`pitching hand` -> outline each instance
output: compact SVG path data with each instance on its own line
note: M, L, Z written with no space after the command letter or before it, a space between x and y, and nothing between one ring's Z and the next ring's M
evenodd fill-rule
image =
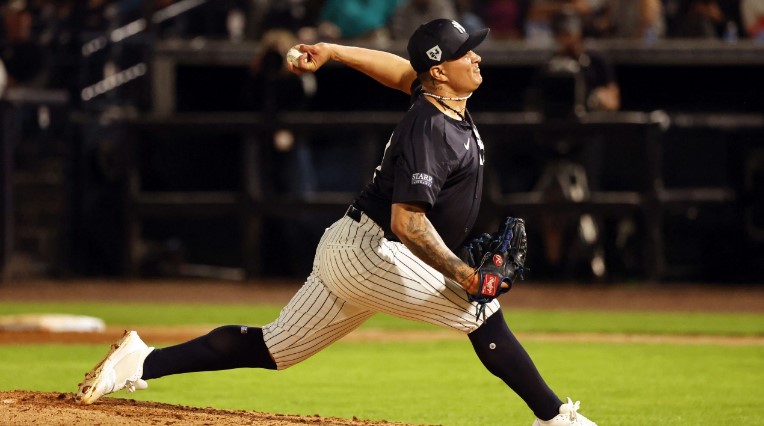
M296 66L288 62L287 65L289 70L296 74L301 74L305 72L314 72L331 59L331 46L327 43L317 43L319 44L311 45L300 44L293 47L304 53L298 58Z

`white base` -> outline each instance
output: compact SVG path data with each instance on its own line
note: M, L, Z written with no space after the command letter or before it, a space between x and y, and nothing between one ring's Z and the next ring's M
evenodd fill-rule
M89 316L66 314L20 314L16 315L10 315L0 316L0 331L17 331L15 332L28 331L63 332L103 332L106 328L104 321L99 318Z

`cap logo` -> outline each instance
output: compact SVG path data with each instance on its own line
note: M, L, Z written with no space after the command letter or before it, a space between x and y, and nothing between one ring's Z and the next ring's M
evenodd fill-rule
M426 51L427 56L431 59L435 61L439 61L441 60L442 52L439 46L437 45Z
M454 27L462 34L466 33L466 31L464 27L457 22L452 20L451 22Z

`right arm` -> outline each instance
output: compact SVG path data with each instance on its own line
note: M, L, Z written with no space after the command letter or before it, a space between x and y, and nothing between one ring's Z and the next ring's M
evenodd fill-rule
M298 59L298 67L288 64L289 70L296 73L309 72L314 72L330 60L334 60L361 72L388 87L410 94L411 85L417 77L416 73L407 60L392 53L376 50L357 47L326 43L320 43L313 45L299 45L295 48L305 53Z
M479 289L479 277L475 270L455 255L446 245L427 217L423 206L418 204L402 203L393 203L391 209L391 230L410 251L420 259L447 277L452 279L464 288L469 294L476 294Z

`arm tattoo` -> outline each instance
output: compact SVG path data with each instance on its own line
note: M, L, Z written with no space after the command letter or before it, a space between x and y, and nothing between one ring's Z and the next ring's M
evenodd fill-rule
M463 286L470 285L475 271L467 265L452 252L445 244L440 236L426 217L424 213L417 212L410 215L406 228L406 234L402 241L413 253L427 264Z

